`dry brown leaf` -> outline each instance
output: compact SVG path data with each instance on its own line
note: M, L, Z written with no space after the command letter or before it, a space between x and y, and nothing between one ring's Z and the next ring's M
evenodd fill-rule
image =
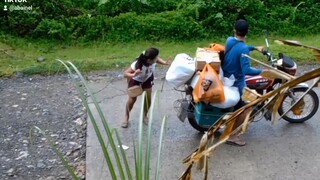
M251 102L258 98L259 97L260 97L262 96L255 91L256 90L250 89L247 87L245 87L243 91L242 100L249 102Z
M190 165L189 166L185 172L179 177L179 180L192 180L192 173L191 175L192 164Z
M186 158L185 157L185 161L189 166L188 168L182 176L181 175L182 179L191 179L191 170L193 163L198 162L201 157L206 156L206 157L220 145L226 142L230 135L239 132L244 125L247 125L243 122L239 127L232 131L232 126L233 128L234 123L241 114L246 110L264 102L271 98L271 100L267 102L267 107L271 107L272 104L274 104L276 99L278 99L280 92L282 92L286 89L294 87L298 84L312 79L320 77L320 68L314 70L304 74L304 75L287 82L277 89L266 94L262 96L251 102L245 106L232 113L228 116L221 117L216 124L209 128L208 133L208 137L207 144L213 136L214 132L219 128L219 126L227 125L227 126L221 137L218 142L217 142L203 151L202 152L197 150ZM315 81L317 84L320 81ZM310 86L310 89L314 87Z
M309 80L314 79L313 83L303 95L293 104L292 104L291 108L290 108L285 112L281 115L279 119L281 118L287 113L292 110L292 106L293 108L296 104L300 104L300 106L304 105L304 102L300 102L303 98L311 89L317 85L320 80L320 68L319 68L317 69L316 69L307 73L297 79L299 80L300 78L302 79L304 79L297 82L296 81L298 80L294 80L293 82L288 82L284 85L291 84L289 85L294 84L291 86L287 86L289 87L293 87L302 82L308 81ZM293 83L294 81L296 83Z
M280 45L284 45L284 43L283 42L279 40L275 40L274 42Z
M316 59L316 60L320 62L320 50L313 49L314 55Z
M287 95L289 87L288 89L288 87L284 89L278 94L280 95L274 97L279 97L274 99L276 100L273 106L272 113L272 121L274 125L276 122L276 118L278 110L282 104L285 96Z
M278 73L280 72L273 70L275 69L266 69L262 71L261 76L268 79L277 79L290 80L293 78L290 75L282 73Z
M232 131L233 126L235 123L235 121L229 121L231 122L227 123L225 130L224 130L222 135L220 136L220 140L223 139L224 139L229 136L230 136L230 135Z
M303 98L300 100L294 105L293 106L291 109L291 111L292 111L294 115L301 115L303 113L303 109L305 105L305 102Z
M319 87L320 83L320 77L316 78L315 78L312 84L312 86L317 87Z
M199 153L199 154L206 150L208 145L208 136L206 132L202 137L200 141L200 143L197 153ZM206 155L204 155L204 156L200 158L197 164L197 169L199 170L203 170L203 169L205 166L206 160L205 162L206 158Z
M271 69L279 74L281 74L285 77L289 77L291 79L295 79L295 77L288 74L280 70L276 69L273 67L258 60L253 58L246 54L242 54L243 57L246 57L252 60L257 62L262 65L270 69Z
M206 157L206 161L205 172L204 180L207 180L208 178L208 157Z
M290 45L293 46L303 46L301 43L301 42L294 40L276 40L282 42L284 44Z
M301 42L292 40L275 40L278 42L283 42L281 43L293 46L298 46L310 49L315 53L316 60L320 61L320 48L315 47L306 45L303 45Z
M320 49L312 49L313 51L316 55L320 55Z
M318 77L314 79L312 84L311 87L319 87L320 79L320 77Z
M238 116L238 119L243 118L244 118L244 120L242 124L243 124L242 127L241 134L245 133L248 127L250 122L249 123L250 117L252 113L253 108L249 107L251 108L246 109L243 114L243 115Z
M197 154L198 150L198 147L193 153L189 155L185 158L184 158L182 162L185 164L192 164L192 163L191 159Z

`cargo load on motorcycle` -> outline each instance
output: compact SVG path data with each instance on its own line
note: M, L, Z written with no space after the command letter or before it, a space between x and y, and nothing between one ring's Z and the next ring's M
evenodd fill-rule
M194 114L199 124L210 126L221 116L221 113L226 113L223 111L236 105L240 99L240 96L237 87L232 87L235 80L233 76L229 78L224 77L221 67L221 56L218 51L214 49L214 45L212 45L208 48L196 48L195 58L185 53L177 54L168 70L166 74L166 81L176 89L183 88L186 84L190 84L192 100L194 103ZM223 51L225 47L220 45L219 50Z

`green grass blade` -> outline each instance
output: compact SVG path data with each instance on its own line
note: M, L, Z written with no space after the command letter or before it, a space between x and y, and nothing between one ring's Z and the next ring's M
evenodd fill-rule
M138 138L138 154L137 156L138 162L137 171L138 169L137 178L138 180L142 180L143 178L143 172L142 174L143 168L143 135L143 127L144 109L144 105L146 98L146 92L144 91L142 95L142 102L141 106L139 122L139 126L138 131L139 129Z
M33 127L42 134L46 139L48 143L54 151L58 156L73 178L73 179L78 180L80 179L78 178L73 169L69 164L62 154L51 140L47 134L38 127L36 126ZM32 137L32 133L31 132L30 137ZM32 129L29 131L32 132Z
M110 173L113 179L117 179L113 165L112 161L111 160L102 136L98 126L95 119L94 118L91 110L89 107L88 103L86 103L86 97L85 97L83 92L79 85L79 83L77 83L70 69L63 61L59 60L57 61L61 62L64 65L74 81L75 81L77 85L77 89L79 92L80 97L83 103L83 104L87 110L89 116L92 123L97 136L98 140L100 144L106 161L107 162ZM110 142L110 139L109 140Z
M145 162L145 174L144 178L148 180L150 175L150 160L151 150L152 136L151 131L152 133L152 126L154 110L155 102L156 102L155 100L158 94L158 90L156 90L153 99L151 102L151 105L149 111L150 113L148 125L148 131L147 140Z
M86 88L88 93L92 99L93 102L97 110L102 122L104 128L107 134L107 136L114 154L115 158L118 168L120 176L121 179L125 179L125 177L122 165L118 151L113 138L111 132L110 128L100 107L95 97L83 76L75 66L75 65L70 62L68 62L73 68L76 72L77 74L80 78L83 84Z
M122 159L123 159L127 174L129 180L132 180L133 179L132 176L130 168L128 161L128 159L122 147L122 143L119 135L117 130L115 129L114 129L117 139L119 143L121 155L122 155Z
M135 143L135 141L133 141L134 156L135 167L136 177L137 177L139 171L138 162L138 158L137 160L138 154L137 156L137 151Z
M160 135L159 141L158 154L156 169L156 178L154 179L159 180L160 170L160 165L161 155L163 144L164 135L167 119L169 117L165 116L162 121L162 123Z

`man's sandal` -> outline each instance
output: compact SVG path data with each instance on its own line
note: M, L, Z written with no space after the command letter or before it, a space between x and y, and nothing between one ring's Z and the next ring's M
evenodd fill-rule
M228 140L227 139L226 144L236 146L245 146L246 144L246 142L242 140L238 140L232 141Z

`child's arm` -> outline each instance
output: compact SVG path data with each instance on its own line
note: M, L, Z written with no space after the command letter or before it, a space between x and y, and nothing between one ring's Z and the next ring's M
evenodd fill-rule
M170 65L170 61L171 62L170 58L166 61L165 62L162 58L158 57L156 62L163 65Z
M127 78L132 78L141 73L141 70L140 69L134 70L130 67L124 71L124 77Z

